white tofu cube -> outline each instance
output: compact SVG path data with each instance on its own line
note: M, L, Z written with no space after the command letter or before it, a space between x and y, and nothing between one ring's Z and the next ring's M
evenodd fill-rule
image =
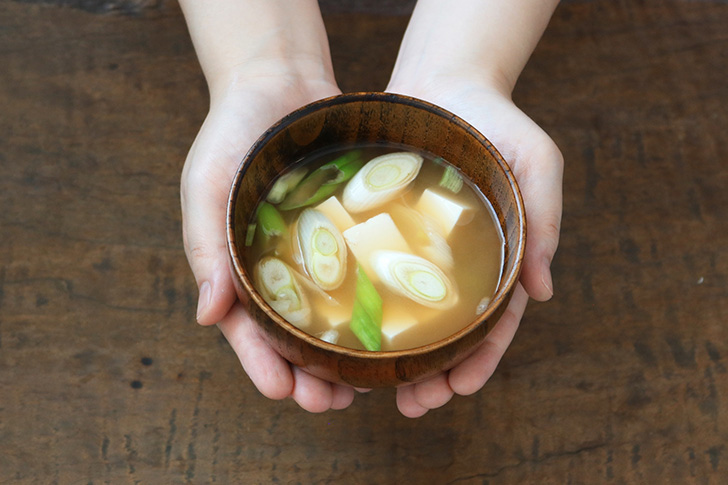
M338 331L333 329L329 329L321 334L319 337L322 340L330 343L335 344L338 342L340 335Z
M410 248L389 214L382 213L344 231L343 235L351 251L369 278L373 281L379 281L370 263L370 257L373 252L381 250L391 250L411 253Z
M412 327L418 323L416 318L401 307L384 305L383 309L382 328L382 336L388 340L389 344L399 335Z
M429 189L425 189L416 205L416 209L435 220L443 230L443 235L448 238L454 227L467 211L473 210L470 207L462 205L448 198Z
M349 322L351 318L351 307L348 308L344 305L323 305L318 308L321 318L326 321L331 329L335 329L344 324Z
M355 225L355 221L353 219L340 202L336 196L332 196L315 207L315 208L326 215L339 230L341 233Z

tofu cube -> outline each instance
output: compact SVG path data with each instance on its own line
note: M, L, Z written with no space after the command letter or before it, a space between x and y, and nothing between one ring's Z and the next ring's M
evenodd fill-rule
M373 281L378 281L378 278L374 272L370 262L370 257L373 252L381 250L391 250L411 253L409 246L388 213L381 213L344 231L343 236L353 254L369 278Z
M382 336L390 343L398 336L418 323L416 318L401 307L384 305L383 309L382 328Z
M355 221L353 219L340 202L336 196L332 196L315 207L315 208L326 215L339 230L341 233L355 225Z
M335 329L344 324L349 322L351 318L351 307L348 308L344 305L323 305L318 308L320 314L320 318L326 321L331 329Z
M329 329L321 334L319 337L322 340L330 343L335 344L338 342L340 335L338 331L333 329Z
M448 237L457 223L468 212L472 210L470 207L462 205L445 196L437 193L429 189L425 189L416 205L416 209L436 221L443 231L443 236Z

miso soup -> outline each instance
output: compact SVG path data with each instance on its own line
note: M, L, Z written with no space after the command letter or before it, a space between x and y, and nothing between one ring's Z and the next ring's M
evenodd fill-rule
M336 146L301 159L272 183L249 225L245 244L249 246L245 263L257 289L272 308L294 325L318 338L346 347L371 350L400 350L433 343L462 329L482 313L495 292L501 277L504 253L504 239L492 207L480 191L449 162L410 147L391 145Z

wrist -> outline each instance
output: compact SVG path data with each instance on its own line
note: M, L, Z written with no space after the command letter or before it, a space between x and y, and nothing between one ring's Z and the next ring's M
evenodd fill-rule
M331 65L330 60L310 57L295 58L264 58L252 59L236 64L232 63L224 68L205 74L210 94L211 105L216 105L226 98L242 92L259 91L267 93L277 92L281 96L287 96L293 93L299 97L310 97L314 99L327 96L338 90Z
M449 82L482 85L509 98L519 76L540 38L557 4L557 0L543 0L536 2L532 0L459 0L455 1L435 0L418 0L403 40L390 83L390 89L400 89L412 82L441 86Z
M476 89L480 92L489 92L493 94L510 100L515 81L510 79L505 73L496 66L479 66L470 64L462 65L454 65L449 63L433 64L418 63L409 66L405 64L396 66L386 90L392 92L421 98L446 96L450 92L461 92Z
M231 90L245 89L251 84L266 82L281 84L298 84L299 80L310 80L315 83L333 84L333 76L327 36L316 0L221 0L213 2L201 2L197 0L180 0L189 31L213 101Z

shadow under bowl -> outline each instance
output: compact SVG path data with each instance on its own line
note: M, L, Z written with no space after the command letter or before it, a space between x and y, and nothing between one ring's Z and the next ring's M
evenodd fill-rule
M470 355L482 342L491 327L502 315L513 293L520 273L526 238L525 210L516 181L504 159L487 139L463 120L441 108L418 99L387 93L354 93L323 99L294 111L265 132L249 150L234 178L228 204L227 233L232 275L239 297L271 346L288 361L327 381L365 388L397 386L421 381L453 367ZM481 191L492 205L505 240L504 265L501 280L486 311L476 319L455 334L431 344L406 350L373 352L343 347L325 342L293 326L275 312L259 294L245 265L247 248L245 244L247 228L256 207L276 177L296 161L313 152L335 145L389 143L407 145L443 158L460 169Z

